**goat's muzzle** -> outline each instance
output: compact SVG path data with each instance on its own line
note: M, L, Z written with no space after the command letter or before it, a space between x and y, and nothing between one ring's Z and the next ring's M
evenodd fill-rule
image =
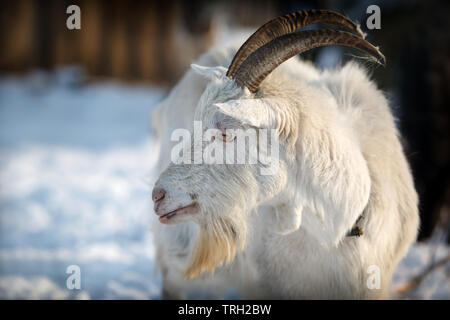
M159 220L161 223L168 224L174 221L174 217L186 214L191 214L199 212L199 206L197 202L193 202L189 204L184 206L180 206L172 210L167 208L170 207L170 203L164 203L167 201L166 192L163 188L155 187L152 192L152 199L154 203L154 209L155 213L159 216Z

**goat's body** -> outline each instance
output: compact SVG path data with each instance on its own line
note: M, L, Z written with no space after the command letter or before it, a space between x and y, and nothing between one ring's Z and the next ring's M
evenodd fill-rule
M272 92L289 97L300 110L305 99L313 100L317 94L333 103L315 105L314 116L329 118L329 122L343 122L359 146L370 176L370 197L362 212L363 217L360 223L364 233L362 237L344 237L334 246L326 246L319 242L320 230L316 231L313 223L308 221L308 215L314 215L314 206L304 207L302 224L297 231L284 235L273 232L271 220L276 219L275 209L269 204L262 205L248 216L248 231L246 247L231 264L217 268L214 276L205 275L195 280L184 280L183 275L198 227L193 222L168 226L155 222L155 239L158 250L158 261L162 271L165 296L181 298L194 295L208 298L226 295L228 289L237 288L245 298L364 298L387 298L392 274L396 266L415 239L418 226L417 198L410 172L399 141L393 118L385 98L368 78L364 71L353 63L332 71L319 72L311 65L296 59L291 59L274 72L261 87L262 94ZM161 141L161 150L158 169L161 173L170 162L171 147L175 144L169 140L172 131L177 128L193 129L195 107L208 82L189 70L169 96L159 107L153 118ZM213 50L200 58L199 64L213 66L227 66L236 51L231 50ZM376 277L379 269L380 288L371 283L371 276ZM319 208L323 218L332 219L332 212ZM304 192L314 193L314 188L308 184ZM308 87L308 95L303 94L304 87Z

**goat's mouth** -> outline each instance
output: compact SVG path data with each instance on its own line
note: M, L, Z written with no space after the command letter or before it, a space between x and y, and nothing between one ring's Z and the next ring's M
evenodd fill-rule
M161 215L160 214L159 221L164 224L168 224L174 217L184 214L190 214L198 212L199 208L198 203L195 202L188 205L169 212Z

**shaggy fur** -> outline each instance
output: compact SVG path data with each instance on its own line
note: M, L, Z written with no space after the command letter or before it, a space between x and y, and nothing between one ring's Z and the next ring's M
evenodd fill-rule
M349 63L343 67L321 72L308 63L293 58L284 63L265 79L256 95L238 86L224 74L235 52L234 47L224 50L213 50L201 57L196 64L212 68L193 66L153 114L154 125L161 140L161 150L158 168L161 174L155 185L168 191L160 207L166 212L188 205L195 199L200 208L198 213L175 217L172 225L163 225L155 220L155 239L158 250L158 262L162 271L164 296L170 298L201 297L206 298L220 298L230 288L238 288L245 298L307 298L360 299L387 298L393 271L416 237L418 226L417 197L410 172L386 98L356 63ZM201 120L208 129L224 122L235 128L269 128L277 130L280 141L280 166L275 175L264 176L258 173L262 164L225 165L191 165L173 164L170 159L171 149L176 142L170 141L171 132L177 128L193 129L193 120ZM373 264L380 269L381 288L371 290L367 284ZM363 218L359 224L365 234L360 237L345 237L361 214Z

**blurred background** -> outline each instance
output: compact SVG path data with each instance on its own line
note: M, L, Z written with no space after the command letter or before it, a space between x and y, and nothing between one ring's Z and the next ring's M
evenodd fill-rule
M150 114L156 103L164 97L193 61L211 47L244 40L262 24L279 15L302 9L332 9L360 22L370 41L381 48L387 59L385 69L367 65L374 79L390 99L420 196L421 227L418 242L403 260L394 277L393 297L405 299L450 299L449 229L450 225L450 20L450 3L444 1L384 0L263 1L197 0L192 1L96 0L73 1L57 0L0 0L0 299L160 299L160 277L154 265L154 249L150 227L152 212L149 195L154 178L153 167L157 158L157 145L150 126ZM315 49L301 56L324 68L334 67L352 58L351 51L336 47ZM366 30L367 7L375 4L381 8L381 29ZM81 271L81 289L71 290L66 287L66 268L77 264ZM68 30L66 8L76 4L81 10L81 29Z

